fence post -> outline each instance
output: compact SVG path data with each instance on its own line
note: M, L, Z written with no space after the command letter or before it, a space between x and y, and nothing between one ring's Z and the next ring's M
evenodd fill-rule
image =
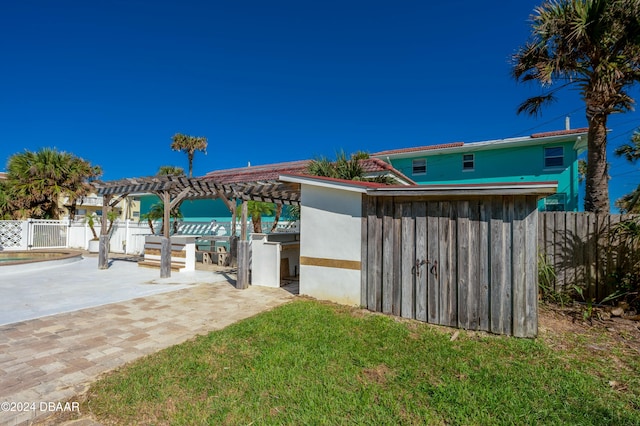
M27 231L26 250L31 250L33 246L34 224L32 220L33 219L28 219L27 222Z
M65 248L69 248L70 235L71 229L71 221L68 217L66 220L65 218L65 224L67 228L65 234Z
M128 253L128 245L130 229L130 221L131 220L127 219L125 221L125 228L124 247L124 254L127 255Z

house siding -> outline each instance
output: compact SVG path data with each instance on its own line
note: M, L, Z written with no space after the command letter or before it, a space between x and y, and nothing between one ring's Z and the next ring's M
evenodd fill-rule
M470 144L468 151L459 151L451 154L443 153L425 156L417 155L413 157L395 159L391 159L391 165L420 184L486 183L554 181L558 181L558 194L566 194L566 211L577 211L579 206L578 183L577 152L573 149L574 141L568 141L522 147L512 147L477 150ZM562 146L564 150L564 165L560 168L544 168L544 148ZM412 161L422 158L427 159L426 174L412 174ZM474 154L474 171L463 171L463 154Z

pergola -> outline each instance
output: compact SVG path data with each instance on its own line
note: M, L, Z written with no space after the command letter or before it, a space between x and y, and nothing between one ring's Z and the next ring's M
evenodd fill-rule
M241 234L238 243L238 288L245 288L248 283L248 271L241 270L246 261L243 257L248 257L247 227L247 201L251 200L293 205L299 205L300 197L300 184L282 182L276 179L244 181L223 184L209 177L190 178L181 176L155 176L151 177L132 178L110 181L93 181L97 194L103 197L103 218L119 202L129 194L149 193L157 195L164 204L163 237L161 260L161 277L170 277L170 212L184 200L221 198L229 209L232 217L232 239L235 238L236 220L236 210L238 201L242 201ZM99 269L108 269L108 246L107 223L103 219L100 234ZM246 274L246 283L240 278Z

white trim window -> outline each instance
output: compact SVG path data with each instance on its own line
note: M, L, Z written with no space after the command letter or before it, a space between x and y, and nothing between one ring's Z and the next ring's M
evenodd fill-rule
M557 147L544 147L544 168L562 168L564 165L564 148L561 146Z
M567 197L565 193L559 193L547 197L543 199L543 207L542 211L565 211L566 207Z
M415 175L425 175L427 171L427 163L426 159L414 159L412 162L412 174Z
M465 171L473 171L475 168L475 155L473 154L463 154L462 160L462 170Z

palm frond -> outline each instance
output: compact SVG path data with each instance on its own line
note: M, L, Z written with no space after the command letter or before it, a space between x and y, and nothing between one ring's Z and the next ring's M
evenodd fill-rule
M524 112L528 114L536 117L541 114L541 109L547 105L556 101L556 99L553 95L553 93L549 93L547 94L533 97L526 100L520 104L517 110L518 115Z

